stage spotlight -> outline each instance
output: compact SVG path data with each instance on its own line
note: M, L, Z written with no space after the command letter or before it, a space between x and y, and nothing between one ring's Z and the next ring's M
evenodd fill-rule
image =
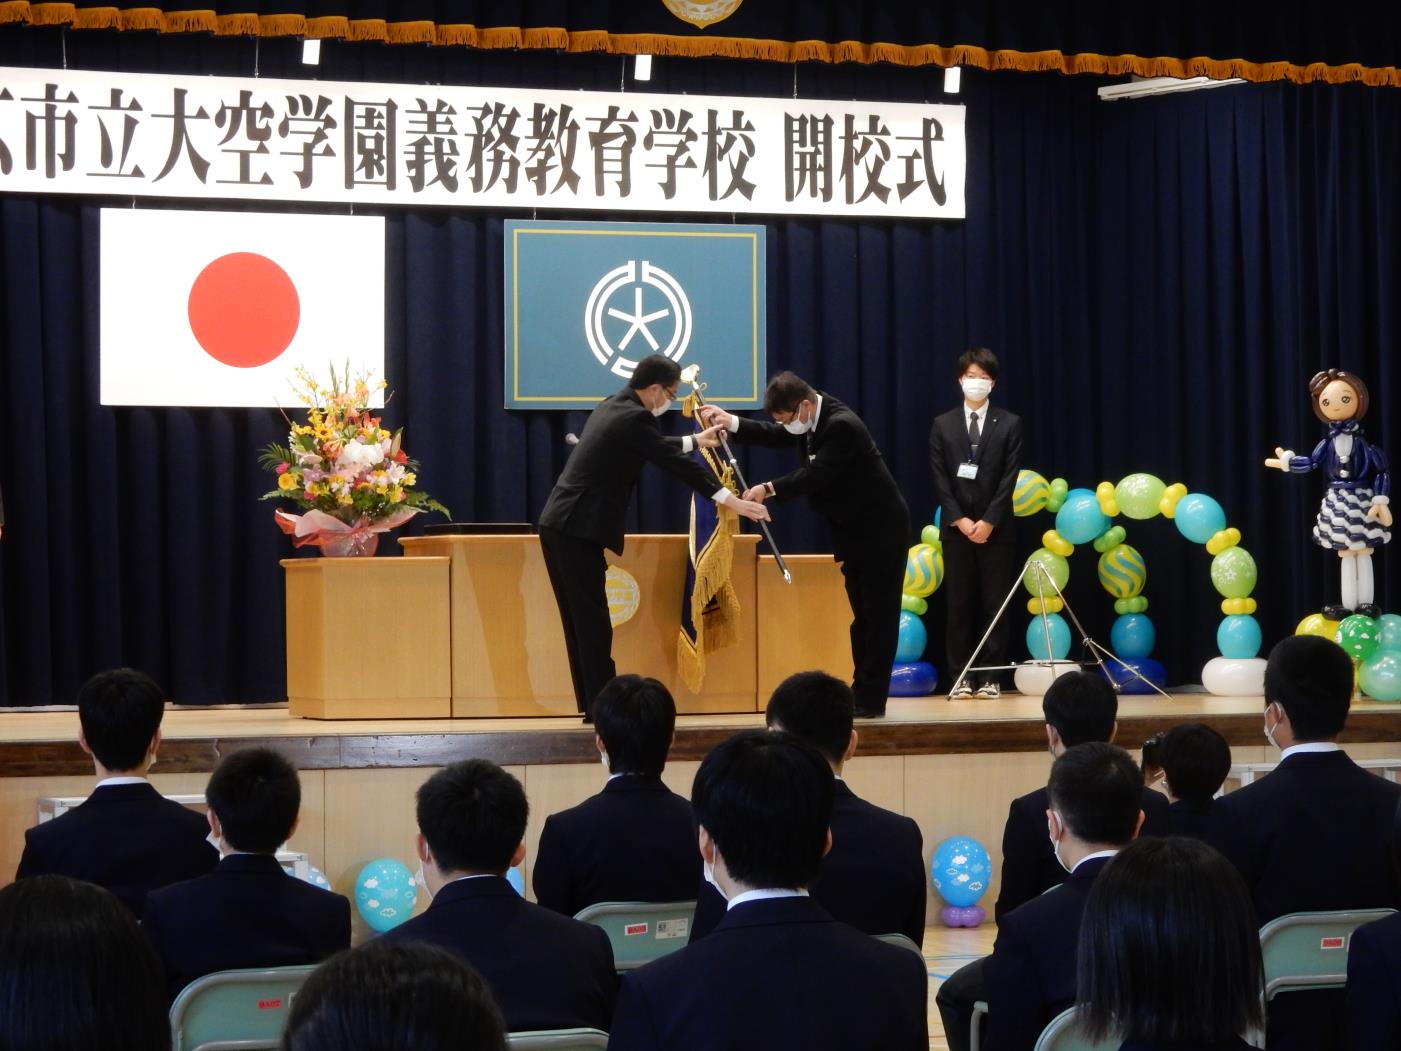
M943 89L945 94L955 94L959 93L961 81L961 68L957 66L947 67L944 71L944 84Z
M638 54L635 60L634 79L637 81L650 81L652 70L652 55L648 54Z
M303 44L302 60L304 64L319 64L320 59L321 39L304 39Z

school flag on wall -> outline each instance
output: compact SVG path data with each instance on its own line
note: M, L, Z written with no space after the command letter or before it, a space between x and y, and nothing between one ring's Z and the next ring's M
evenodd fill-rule
M382 217L142 209L102 209L100 233L100 392L103 405L276 407L295 401L289 384L298 365L325 379L332 365L353 375L367 371L384 378L384 221Z
M737 529L738 517L734 511L698 494L692 493L689 538L689 560L682 600L681 623L677 646L678 666L684 682L693 693L700 694L704 681L707 655L737 641L741 607L731 579L734 546L733 535ZM712 450L697 448L693 454L709 466L724 486L734 491L733 469L718 458ZM683 413L687 418L693 418L698 403L693 393L684 400Z

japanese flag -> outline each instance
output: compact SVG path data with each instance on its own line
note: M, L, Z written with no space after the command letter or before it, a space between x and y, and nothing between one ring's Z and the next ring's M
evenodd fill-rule
M295 403L289 383L297 366L303 366L325 382L332 367L384 377L384 220L378 217L160 210L103 209L100 233L100 392L103 405L289 406Z

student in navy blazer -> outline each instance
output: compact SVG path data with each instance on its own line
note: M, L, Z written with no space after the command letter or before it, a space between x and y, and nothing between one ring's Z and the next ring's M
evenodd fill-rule
M208 828L203 815L163 797L146 779L160 744L160 725L164 709L163 692L148 676L130 668L103 671L86 682L79 692L80 746L92 757L99 783L86 801L63 815L27 830L16 879L43 874L65 875L110 889L138 918L150 890L201 875L213 868L219 856L207 839Z
M1053 765L1048 786L1050 812L1045 821L1057 860L1068 873L1065 882L1006 914L1000 921L992 954L985 963L989 1010L986 1046L990 1051L1032 1051L1044 1026L1076 999L1075 975L1080 922L1091 887L1110 859L1135 838L1145 816L1141 808L1142 773L1126 751L1106 743L1085 743L1066 750Z
M672 902L692 899L701 874L690 801L670 791L661 779L674 734L676 712L673 697L659 680L626 674L609 681L594 700L595 744L610 775L602 791L574 807L546 817L532 873L536 900L549 909L572 916L586 906L602 902Z
M612 949L605 931L524 900L506 880L505 871L523 861L528 805L521 782L492 762L478 759L451 764L429 778L417 791L418 851L424 885L433 899L427 910L380 937L392 943L427 942L456 952L487 980L510 1031L587 1027L608 1030L618 991Z
M1346 1048L1350 1051L1372 1051L1376 1049L1401 1047L1401 912L1362 926L1355 931L1349 942L1345 1002Z
M818 1051L928 1051L927 980L924 962L908 950L887 944L834 920L807 892L829 843L834 783L827 761L814 749L789 734L755 730L740 733L715 748L701 764L692 796L703 863L729 901L726 916L708 937L625 976L609 1039L610 1051L711 1051L718 1048L797 1048Z
M1401 906L1401 891L1391 859L1394 815L1401 798L1401 786L1361 769L1335 743L1346 722L1353 686L1353 665L1344 651L1329 639L1293 635L1278 643L1270 654L1265 674L1265 736L1282 751L1279 766L1259 779L1214 801L1208 840L1236 865L1251 893L1261 924L1290 912ZM1341 1047L1343 997L1340 990L1283 993L1270 1001L1267 1038L1271 1049L1321 1051Z
M1169 801L1163 834L1180 835L1206 840L1213 801L1229 773L1232 759L1229 745L1217 731L1202 723L1186 723L1144 741L1143 752L1145 777L1150 785L1161 781L1164 793Z
M903 933L922 946L927 906L926 876L920 829L912 819L871 804L856 795L841 777L845 764L857 751L858 733L853 727L854 694L844 682L818 670L793 674L776 688L765 709L768 728L788 731L818 749L828 761L836 779L831 825L833 846L821 862L817 878L810 888L812 896L835 918L869 934ZM710 932L725 915L725 900L711 883L701 882L692 941Z
M221 970L320 963L335 952L349 947L351 930L348 899L286 874L274 854L296 829L301 797L298 772L286 758L269 749L252 747L226 755L212 775L206 790L209 826L223 858L210 874L157 890L148 897L142 927L163 962L172 997L196 978Z

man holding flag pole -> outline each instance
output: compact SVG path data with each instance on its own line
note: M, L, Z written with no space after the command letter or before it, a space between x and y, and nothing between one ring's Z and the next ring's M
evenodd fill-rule
M539 532L544 558L560 613L578 710L591 722L589 707L600 689L617 674L611 654L612 632L605 586L607 567L604 549L623 552L625 514L637 478L645 462L656 464L714 502L752 520L765 521L770 516L761 501L740 498L689 455L694 447L713 448L720 443L714 425L687 437L663 437L656 421L671 407L682 374L679 365L659 353L640 360L626 388L600 402L590 416L539 518Z

